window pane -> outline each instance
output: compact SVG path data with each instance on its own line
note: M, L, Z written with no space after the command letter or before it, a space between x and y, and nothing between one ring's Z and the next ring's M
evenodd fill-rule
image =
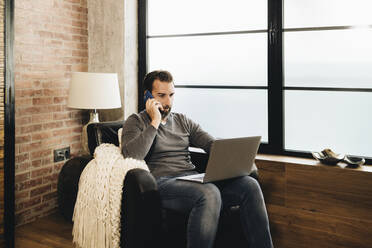
M365 30L345 30L323 31L291 32L284 33L284 38L285 82L286 87L287 86L335 87L368 88L372 88L372 75L371 71L372 65L372 51L371 47L372 41L372 29Z
M267 125L268 121L267 116L267 90L261 90L209 89L199 89L177 88L175 96L174 111L186 114L190 118L200 124L204 130L208 132L215 137L223 138L227 138L258 135L262 136L262 141L267 143Z
M175 76L175 81L181 84L236 85L256 85L267 86L267 34L260 33L258 34L225 35L190 37L164 38L154 38L148 39L148 63L150 71L157 69L165 69L170 71Z
M321 92L299 91L286 91L285 96L285 148L288 149L308 151L320 151L326 148L330 148L337 153L342 153L354 155L359 155L372 157L372 134L371 130L372 126L372 117L371 113L372 105L372 93L348 92Z
M176 0L152 0L148 2L148 35L155 35L210 32L236 31L258 29L267 29L267 1L257 0L234 0L233 2L224 0L190 0L184 1Z
M372 24L372 17L371 13L372 7L372 0L326 0L328 1L320 0L284 0L284 28L307 27L336 26L361 25L368 25Z

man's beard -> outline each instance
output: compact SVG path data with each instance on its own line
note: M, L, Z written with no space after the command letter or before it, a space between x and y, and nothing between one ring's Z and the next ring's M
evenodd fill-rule
M160 113L161 113L162 119L163 120L169 115L171 111L171 107L167 106L164 108L164 110L159 109Z

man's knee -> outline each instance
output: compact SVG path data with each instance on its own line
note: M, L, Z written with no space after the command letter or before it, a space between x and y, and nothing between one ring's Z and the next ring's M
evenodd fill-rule
M256 179L249 176L243 176L245 177L241 177L241 185L245 192L246 192L250 195L257 195L261 196L262 194L261 188L257 180Z
M203 184L201 188L200 189L200 195L199 202L205 204L205 205L214 209L218 211L221 209L222 201L220 192L218 188L213 184Z

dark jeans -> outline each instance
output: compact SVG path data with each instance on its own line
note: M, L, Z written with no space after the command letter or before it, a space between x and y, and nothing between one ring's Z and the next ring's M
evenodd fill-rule
M163 207L169 209L189 214L187 229L187 248L212 248L217 230L221 209L238 205L240 206L241 220L245 235L250 245L250 248L266 248L273 247L269 226L269 223L263 196L261 189L257 181L253 178L249 176L235 178L214 183L199 184L199 183L177 180L175 178L163 177L158 179L158 189L160 193Z

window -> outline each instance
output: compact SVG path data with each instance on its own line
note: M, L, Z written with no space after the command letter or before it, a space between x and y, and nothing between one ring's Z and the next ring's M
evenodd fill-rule
M216 137L230 137L262 135L261 151L282 154L295 154L308 156L310 151L318 151L330 146L336 152L372 157L372 152L367 149L372 146L372 114L372 73L367 69L372 68L372 17L368 11L372 6L369 0L350 1L346 0L315 0L307 1L285 0L281 3L273 0L234 0L233 2L224 0L189 0L185 1L158 0L154 1L139 1L139 77L142 78L149 71L160 69L169 70L175 78L176 96L174 111L183 112L201 124L203 128ZM140 94L139 109L143 108L142 94Z
M345 0L330 0L326 1L318 0L304 1L284 0L284 30L283 37L284 59L284 97L285 149L309 151L321 150L328 146L341 153L368 156L372 156L372 90L372 46L372 17L368 10L372 9L372 2L368 0L349 1Z

